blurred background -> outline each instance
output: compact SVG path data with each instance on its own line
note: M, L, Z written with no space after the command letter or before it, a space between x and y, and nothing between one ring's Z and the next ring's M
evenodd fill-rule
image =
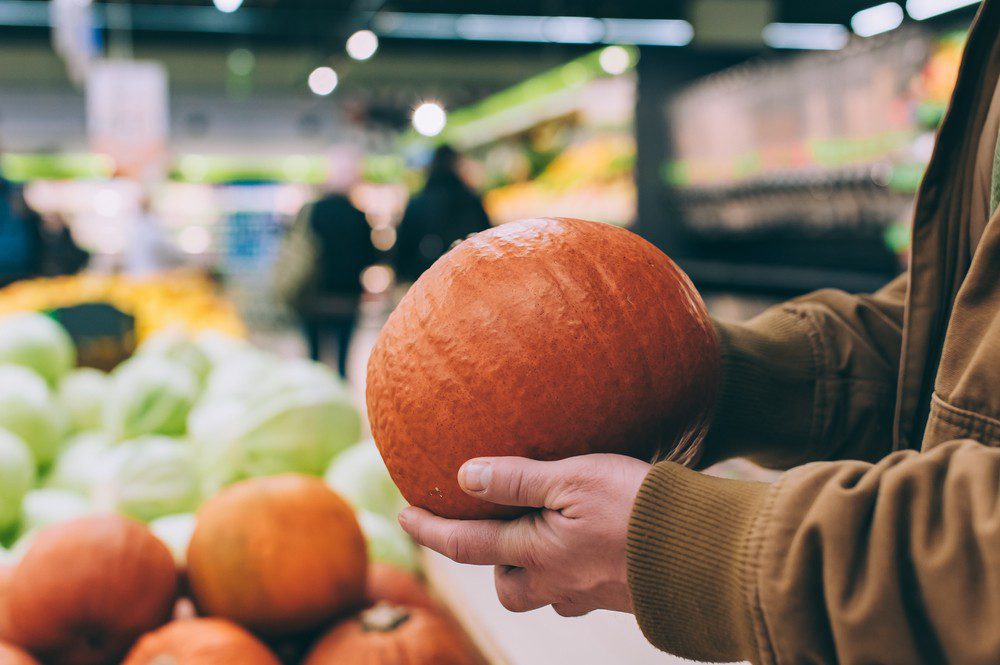
M22 282L0 294L0 308L31 298L68 298L87 278L58 282L58 296L26 278L78 272L151 281L164 270L187 270L166 282L173 288L217 289L233 310L157 312L149 326L181 322L237 328L316 351L346 340L355 322L375 330L399 292L456 239L491 225L538 215L574 216L627 226L660 246L688 272L719 316L745 317L779 298L825 286L873 290L902 269L906 261L910 207L955 77L963 39L978 3L961 0L913 0L872 5L871 0L672 0L668 2L463 2L267 0L0 0L0 162L10 217L37 215L31 241L0 233L0 282ZM302 208L324 196L327 204Z

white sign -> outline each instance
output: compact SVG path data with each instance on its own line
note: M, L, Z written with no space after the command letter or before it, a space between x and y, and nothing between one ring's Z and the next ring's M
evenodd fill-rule
M88 136L92 151L112 156L116 164L116 174L142 180L163 177L167 165L169 121L169 95L166 69L159 62L107 59L95 61L88 72L86 90Z

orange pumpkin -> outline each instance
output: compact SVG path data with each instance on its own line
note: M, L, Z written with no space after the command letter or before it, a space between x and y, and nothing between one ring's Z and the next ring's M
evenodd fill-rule
M420 608L409 608L380 604L338 624L322 637L303 662L303 665L443 665L476 665L479 660L453 626L435 612Z
M10 633L8 615L9 617L8 601L9 589L13 576L14 567L9 565L0 565L0 640L8 640Z
M394 481L410 503L449 518L487 518L519 515L524 509L499 507L463 493L455 480L460 466L472 457L513 455L548 460L599 452L690 461L704 436L719 384L720 355L714 330L700 297L684 273L658 249L632 232L605 224L569 219L538 219L507 224L473 236L443 256L414 285L389 318L376 343L368 365L367 406L374 438Z
M422 608L434 611L439 611L439 606L428 593L423 583L413 574L395 566L381 562L372 562L369 566L366 595L367 604L371 606L384 602L393 605Z
M0 642L0 664L5 665L39 665L38 661L19 648L12 645Z
M173 665L280 665L279 660L264 644L244 629L228 620L213 618L200 618L172 622L161 628L142 637L125 659L122 665L160 665L167 662Z
M224 616L268 637L288 635L319 627L339 615L363 605L367 560L365 540L350 505L317 478L294 474L244 480L222 491L201 507L188 552L188 581L200 614Z
M177 590L177 574L170 552L144 525L115 514L80 518L48 528L40 532L16 568L8 589L7 599L9 640L33 653L43 661L69 665L101 665L118 662L140 635L165 623L170 617Z

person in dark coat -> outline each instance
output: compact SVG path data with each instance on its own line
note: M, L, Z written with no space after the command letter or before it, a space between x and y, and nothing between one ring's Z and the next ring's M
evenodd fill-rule
M318 255L317 259L316 292L305 308L304 324L311 357L315 360L320 360L322 342L325 336L332 335L337 345L337 369L346 378L347 352L356 323L359 302L363 290L360 277L363 270L377 261L376 251L371 242L371 228L362 212L353 206L347 197L341 194L331 193L314 204L310 220L311 231L317 242Z
M463 180L458 172L459 155L449 146L441 146L435 153L428 171L427 181L423 190L410 201L398 230L395 270L400 281L414 281L457 241L470 235L490 228L490 223L479 197Z

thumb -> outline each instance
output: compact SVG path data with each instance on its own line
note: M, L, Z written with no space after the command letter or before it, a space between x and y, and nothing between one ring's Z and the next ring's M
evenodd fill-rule
M496 457L492 458L476 458L468 461L459 469L458 480L463 490L474 497L502 505L512 506L558 509L555 505L557 492L564 484L565 468L559 461L547 462L518 457Z

